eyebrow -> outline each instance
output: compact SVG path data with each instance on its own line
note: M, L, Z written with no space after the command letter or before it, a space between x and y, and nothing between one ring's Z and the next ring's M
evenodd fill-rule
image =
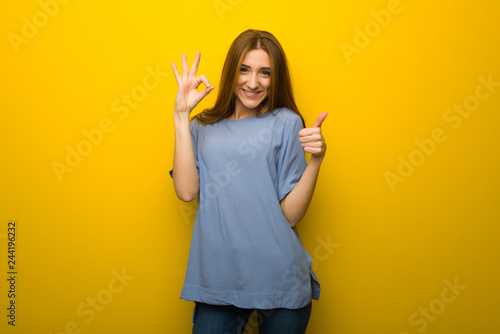
M262 67L259 69L264 70L271 70L271 68L269 67ZM247 68L251 68L249 65L243 64L240 66Z

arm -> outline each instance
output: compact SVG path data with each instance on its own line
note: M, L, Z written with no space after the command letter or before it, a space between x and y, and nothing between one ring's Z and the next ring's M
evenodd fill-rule
M176 65L172 63L173 68L178 87L175 104L174 113L175 135L173 170L173 180L176 193L179 199L188 202L196 198L199 191L199 182L192 143L189 118L191 112L196 106L214 87L209 84L208 80L204 75L196 76L200 58L200 53L198 52L190 72L187 63L186 56L182 54L183 68L183 76L181 77L177 69ZM198 93L198 87L202 83L207 87Z
M305 152L311 153L312 155L308 165L299 181L292 190L281 200L280 205L282 211L292 228L303 218L306 213L312 198L322 162L325 156L326 148L326 144L321 132L321 124L327 116L327 112L323 112L318 118L312 128L305 128L299 132L300 140Z
M195 199L199 191L199 180L195 160L190 130L189 113L174 113L175 137L173 167L173 173L172 175L176 194L178 198L185 202L189 202Z

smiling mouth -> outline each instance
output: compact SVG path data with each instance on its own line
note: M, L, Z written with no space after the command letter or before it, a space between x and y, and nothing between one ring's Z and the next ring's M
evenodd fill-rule
M259 91L253 92L242 89L241 89L245 96L249 97L250 98L254 98L260 95L261 95L262 91Z

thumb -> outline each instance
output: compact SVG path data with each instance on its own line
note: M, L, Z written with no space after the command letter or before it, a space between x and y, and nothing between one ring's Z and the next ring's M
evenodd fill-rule
M323 122L326 118L328 114L326 111L324 112L322 112L318 117L316 121L312 127L321 127L321 126Z
M200 92L198 93L201 95L201 99L200 100L204 98L214 89L216 88L212 85L210 86L209 86Z

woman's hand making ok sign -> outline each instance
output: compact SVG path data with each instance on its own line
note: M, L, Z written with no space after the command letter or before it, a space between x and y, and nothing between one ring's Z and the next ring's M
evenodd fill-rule
M201 55L198 51L190 71L188 66L185 54L182 55L183 71L182 78L174 62L172 65L178 88L177 94L176 96L174 112L180 112L178 113L186 112L189 114L206 95L216 87L211 86L207 78L203 75L196 76ZM201 91L198 91L198 87L202 83L207 87Z

